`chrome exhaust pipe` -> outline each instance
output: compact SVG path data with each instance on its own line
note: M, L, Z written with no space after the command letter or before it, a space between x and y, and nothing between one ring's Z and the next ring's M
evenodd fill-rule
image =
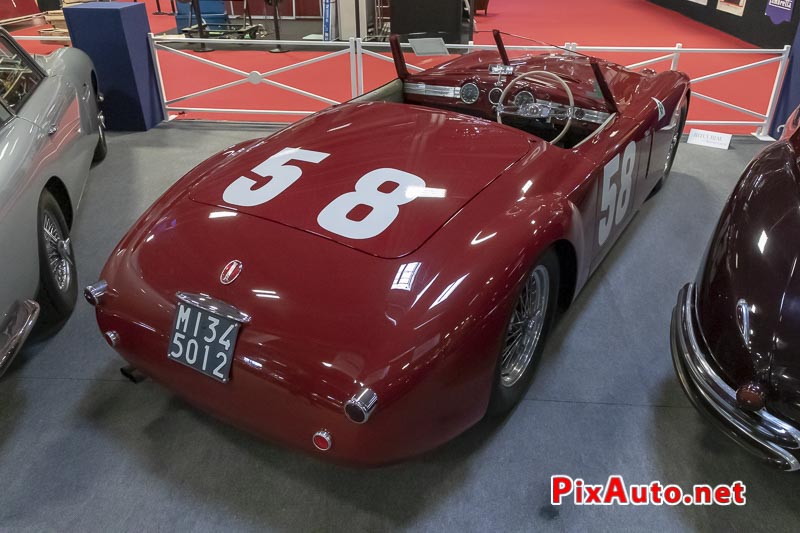
M357 424L362 424L366 422L374 411L377 405L378 397L376 393L371 388L362 388L359 392L346 402L344 409L346 415L348 419Z
M90 305L95 306L99 305L101 299L108 289L108 283L104 280L100 280L94 284L86 286L84 290L84 296L86 300Z

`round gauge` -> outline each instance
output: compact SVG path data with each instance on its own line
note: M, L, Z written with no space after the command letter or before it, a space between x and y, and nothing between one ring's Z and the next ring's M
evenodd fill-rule
M496 105L500 103L500 99L503 93L502 89L495 87L489 93L489 100L491 104ZM800 114L797 115L800 116Z
M517 93L514 99L514 105L518 107L523 107L521 106L533 104L535 101L534 97L531 92L527 91L521 91Z
M470 82L466 84L461 87L461 98L464 103L469 104L473 104L478 101L480 95L480 91L478 87L475 83Z

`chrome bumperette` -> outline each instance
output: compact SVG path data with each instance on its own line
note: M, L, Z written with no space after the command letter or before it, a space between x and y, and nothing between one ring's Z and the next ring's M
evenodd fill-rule
M791 471L800 469L800 463L792 451L800 452L800 430L789 423L771 414L764 408L754 412L741 409L736 402L736 391L723 380L709 362L695 332L695 286L692 282L681 289L673 314L671 329L671 347L675 369L682 386L692 402L700 410L711 416L727 435L753 453L767 459L784 470Z
M32 300L15 301L8 311L5 318L0 324L0 377L4 374L28 337L34 326L39 315L40 307L38 303Z
M241 311L234 306L205 294L195 294L180 291L176 293L176 297L182 302L204 310L210 313L218 315L243 324L249 323L251 319L250 315Z
M357 424L362 424L367 422L377 405L378 397L376 393L371 388L363 388L348 401L347 401L344 407L345 414L349 420Z
M411 82L406 82L404 85L404 92L407 94L413 94L438 97L460 99L461 95L461 87L429 85L425 83Z
M89 285L84 288L84 297L89 304L93 306L99 305L101 299L106 293L108 289L108 284L105 280L101 280L93 284Z

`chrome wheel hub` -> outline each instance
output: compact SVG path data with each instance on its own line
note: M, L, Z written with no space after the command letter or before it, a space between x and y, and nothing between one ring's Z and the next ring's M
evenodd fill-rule
M666 160L664 170L665 174L669 169L673 158L675 153L675 148L678 143L680 139L681 133L680 124L675 126L675 131L672 138Z
M71 245L69 237L65 238L61 229L49 212L45 211L43 218L43 231L49 269L59 291L65 291L70 285L72 274L72 260Z
M528 277L516 303L507 332L500 363L501 384L507 388L515 385L524 374L532 361L541 337L548 306L550 280L548 270L543 266L539 264Z

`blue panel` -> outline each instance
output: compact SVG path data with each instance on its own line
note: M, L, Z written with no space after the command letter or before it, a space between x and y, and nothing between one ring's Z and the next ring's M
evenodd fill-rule
M63 10L73 45L88 54L94 63L100 90L105 96L104 110L108 128L112 130L140 131L152 128L164 119L147 36L150 30L145 3L109 2L95 2L68 7Z
M224 4L224 0L200 0L200 7L202 15L211 14L222 14L226 13ZM177 12L180 14L188 14L191 9L191 4L178 2L177 5Z
M228 19L223 0L200 0L200 8L203 19L208 24L228 24ZM197 23L191 15L192 3L177 3L176 26L180 32L180 30L189 26L189 20L191 19L194 25Z
M205 23L213 28L214 25L222 25L228 23L228 16L223 14L209 15L204 14L203 17ZM188 14L184 15L176 15L176 26L179 32L185 28L189 27L189 22L190 18ZM192 17L192 25L196 25L197 21Z

